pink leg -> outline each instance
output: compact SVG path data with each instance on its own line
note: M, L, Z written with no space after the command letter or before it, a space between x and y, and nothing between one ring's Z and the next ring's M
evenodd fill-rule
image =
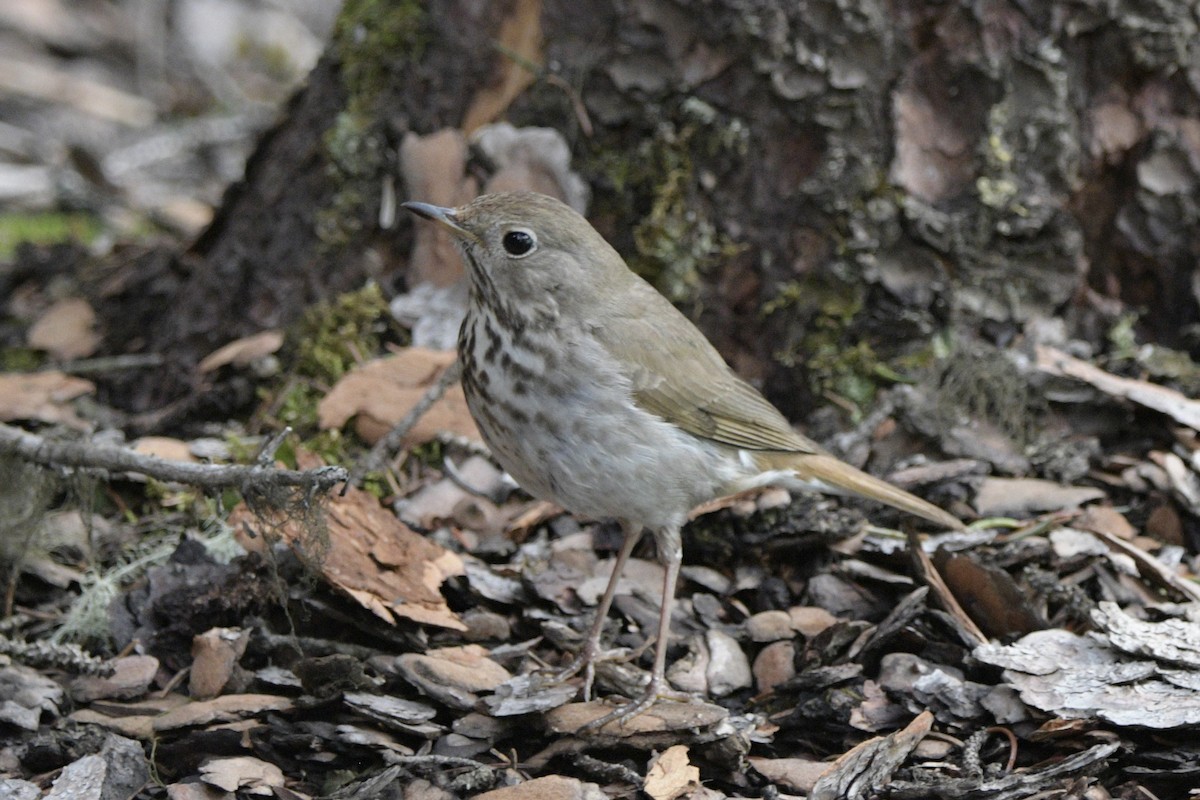
M600 642L604 624L613 601L621 574L634 548L641 537L642 531L640 527L622 520L624 538L605 591L596 609L593 622L580 651L568 666L554 676L556 680L563 681L583 671L584 675L583 698L589 700L594 680L594 661L602 653Z
M679 700L688 700L689 696L669 690L665 676L666 657L669 641L671 616L675 599L675 591L681 564L682 551L678 529L656 532L659 558L664 565L663 595L660 612L654 662L649 681L644 692L640 698L610 713L587 724L580 729L580 733L597 730L613 720L622 723L645 712L659 699L663 697Z

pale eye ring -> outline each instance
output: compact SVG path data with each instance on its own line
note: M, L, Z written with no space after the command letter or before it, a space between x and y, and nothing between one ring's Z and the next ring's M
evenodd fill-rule
M537 244L536 237L531 230L521 228L514 228L503 235L501 243L506 253L512 258L523 258L536 250Z

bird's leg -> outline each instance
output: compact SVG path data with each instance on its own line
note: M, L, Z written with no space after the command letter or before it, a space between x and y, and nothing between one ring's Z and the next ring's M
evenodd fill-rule
M554 675L554 681L563 682L583 670L584 674L583 699L589 701L594 680L594 662L602 653L600 641L605 621L615 596L620 577L628 560L642 533L641 527L627 521L621 521L624 538L605 591L596 609L594 619L583 645L571 663Z
M660 698L684 701L692 699L689 695L671 690L665 678L666 656L669 643L671 617L675 598L675 591L682 560L682 549L679 528L656 531L656 540L659 558L664 567L663 593L659 620L654 662L649 681L641 697L617 709L613 712L588 723L580 729L580 733L597 730L610 722L622 723L645 712Z

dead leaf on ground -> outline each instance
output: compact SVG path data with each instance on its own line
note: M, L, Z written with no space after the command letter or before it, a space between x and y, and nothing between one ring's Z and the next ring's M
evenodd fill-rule
M981 483L973 503L980 516L1008 516L1023 517L1038 513L1075 508L1088 502L1105 499L1105 491L1094 487L1064 486L1053 481L1031 478L1011 478L987 477Z
M1133 540L1137 535L1137 531L1122 513L1111 506L1091 505L1077 518L1072 522L1073 526L1082 530L1105 533L1127 541Z
M30 347L45 351L57 360L70 360L90 356L96 351L101 338L96 329L96 315L90 304L82 298L68 298L55 303L29 328L27 340Z
M885 737L868 740L857 745L838 758L818 780L809 796L813 800L833 800L837 798L857 798L869 796L866 787L887 785L896 769L904 762L915 748L931 730L935 718L931 712L923 711L908 726Z
M158 436L148 436L137 439L133 444L132 449L140 454L153 456L170 461L190 462L194 463L199 460L192 454L189 443L175 438Z
M201 779L206 783L228 792L245 791L251 794L273 794L270 787L282 787L285 782L282 770L274 764L249 756L234 757L213 759L206 762L200 767Z
M408 348L394 355L369 362L352 370L340 380L318 406L319 425L323 429L338 428L354 417L356 431L367 442L374 443L384 435L417 404L440 375L455 359L455 353L418 348ZM480 435L470 415L461 386L456 383L419 419L403 442L407 447L426 442L439 433L448 433L481 442Z
M229 683L249 641L249 632L238 628L213 628L194 637L192 648L193 661L189 676L189 691L191 696L198 699L208 699L219 695Z
M644 713L624 721L607 723L590 736L614 736L625 738L639 735L675 731L696 731L710 728L728 717L730 712L720 706L696 701L684 703L674 702L657 703ZM612 712L615 708L608 703L593 701L567 704L553 709L546 714L546 724L552 732L563 734L575 734L584 726Z
M811 791L822 774L829 769L830 763L802 758L773 758L751 757L747 760L753 768L773 783L779 784L789 789L806 793Z
M418 534L402 522L370 493L351 487L343 494L332 494L325 508L328 542L322 553L310 552L306 554L328 582L389 623L401 617L420 623L463 631L467 628L448 607L439 588L446 578L463 574L465 568L460 557ZM256 540L241 537L248 549L259 549L263 533L279 536L303 554L312 538L302 521L291 519L261 520L255 517L244 504L230 515L230 525L239 531L245 526L260 533Z
M642 790L654 800L675 800L700 787L700 773L698 767L690 763L688 756L688 747L684 745L675 745L668 748L653 761L647 773Z
M564 135L553 128L527 126L518 128L507 122L498 122L480 128L472 138L472 144L484 153L497 169L484 186L487 192L530 190L556 197L581 213L586 213L590 194L589 186L576 172L571 171L571 147Z
M1154 623L1138 621L1121 611L1116 604L1103 600L1091 617L1100 630L1086 637L1059 628L1032 633L1010 645L983 644L972 653L980 661L1004 668L1004 679L1019 691L1022 700L1035 708L1068 719L1100 718L1118 726L1138 726L1153 729L1192 727L1200 724L1200 680L1195 669L1200 648L1200 624L1177 619Z
M608 796L595 783L586 783L574 778L557 775L550 775L525 781L516 785L503 787L475 795L473 800L607 800Z
M88 424L74 412L70 405L70 401L82 395L94 392L96 387L90 381L55 371L34 373L0 373L0 421L30 420L53 424L59 423L80 429L88 428Z
M215 722L230 722L269 712L281 712L290 710L293 706L292 700L281 696L257 694L231 694L204 701L193 702L170 710L154 718L153 723L153 731L160 732L193 726L204 725Z
M283 331L269 330L232 341L214 351L200 361L197 368L202 373L212 372L225 365L246 366L278 351L283 346L284 336Z
M972 129L969 115L946 113L950 91L945 76L935 76L929 72L930 67L919 62L910 68L892 96L892 111L896 133L895 155L891 167L891 177L899 185L924 201L933 203L956 194L968 186L975 176L973 143L976 135Z
M1104 102L1091 108L1088 113L1091 131L1089 150L1094 158L1101 159L1111 164L1118 163L1128 150L1134 146L1142 136L1141 120L1122 102Z
M465 177L468 151L463 133L456 129L443 129L424 136L409 132L403 139L400 149L401 172L410 199L445 207L456 207L470 200L479 190L474 178ZM428 283L441 287L452 285L464 276L464 268L461 256L451 234L441 225L417 224L414 229L414 243L411 251L407 273L410 288Z

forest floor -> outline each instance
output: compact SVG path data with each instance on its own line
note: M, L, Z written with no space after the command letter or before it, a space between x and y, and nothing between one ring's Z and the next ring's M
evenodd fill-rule
M684 567L672 630L670 680L694 701L665 701L626 724L579 732L646 679L662 574L649 541L629 561L604 638L623 657L597 665L597 701L580 698L581 681L551 679L578 646L613 566L622 533L611 521L579 520L522 493L487 456L458 388L443 378L454 353L415 346L389 309L389 287L370 286L312 307L295 326L235 341L194 366L195 382L213 402L157 431L154 414L124 412L116 374L158 368L152 344L136 357L102 335L110 325L77 291L99 269L150 249L183 250L201 233L265 127L320 52L331 17L284 4L226 21L243 39L220 36L219 14L188 28L188 14L235 13L236 3L180 3L173 22L116 5L20 0L0 12L0 367L0 546L5 602L0 630L0 797L150 798L301 797L719 797L1186 798L1200 787L1200 391L1200 369L1185 354L1137 341L1129 325L1096 340L982 353L971 368L948 366L914 384L898 383L859 418L843 417L830 448L968 520L966 532L917 534L900 515L865 503L765 490L700 509L684 533ZM996 373L1015 399L1007 412L984 395L975 417L947 417L938 395L996 385Z

